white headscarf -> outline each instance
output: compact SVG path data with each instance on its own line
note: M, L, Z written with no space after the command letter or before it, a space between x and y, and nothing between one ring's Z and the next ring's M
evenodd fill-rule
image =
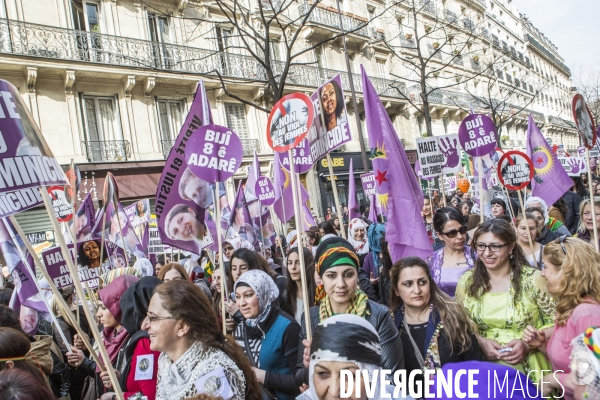
M139 258L135 263L133 267L134 268L140 273L142 277L149 276L153 276L154 270L152 263L149 260L145 258Z
M354 248L358 255L366 254L370 251L368 241L368 237L367 233L368 229L368 225L361 219L357 218L351 219L348 229L348 240ZM358 241L354 239L354 232L359 228L364 228L364 236L362 241Z
M356 315L348 314L338 314L321 322L318 327L314 330L309 369L309 389L296 398L302 400L317 400L318 398L313 382L315 365L322 361L345 362L354 362L362 370L368 371L369 377L372 381L374 371L382 368L381 361L375 364L357 361L352 354L358 354L366 358L375 359L377 354L381 356L380 338L374 327L366 320ZM381 381L379 378L372 382L375 386L375 396L369 399L379 400L381 394L380 385ZM393 397L395 387L387 384L386 389L391 398L400 399L413 399L408 396ZM353 343L345 348L352 348L351 353L344 353L344 343ZM333 345L330 349L326 343ZM324 346L315 349L313 346ZM343 332L343 338L338 337ZM335 343L342 345L337 347ZM332 340L327 340L328 336ZM365 340L368 337L373 338Z
M226 242L227 243L231 244L234 250L234 251L243 248L249 249L253 251L255 250L253 245L245 239L241 237L237 236L226 239L223 243L223 246ZM225 262L230 261L223 253L223 258Z
M298 245L298 231L296 230L292 230L294 231L289 232L287 236L286 237L286 241L288 245L288 249L299 246Z
M536 202L540 204L544 215L545 223L546 224L548 223L549 219L548 207L546 202L541 198L536 196L531 196L526 200L525 205L525 209L529 208L531 204L532 203Z
M235 284L233 289L235 294L236 289L242 282L253 289L258 299L260 311L257 317L250 319L246 319L247 325L254 327L268 316L272 302L278 299L279 291L272 278L266 272L259 270L250 270L243 273Z

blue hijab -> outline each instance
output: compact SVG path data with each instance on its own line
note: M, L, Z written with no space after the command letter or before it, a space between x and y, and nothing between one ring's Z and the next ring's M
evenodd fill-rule
M376 269L378 273L381 265L380 257L379 256L382 250L380 240L384 237L385 233L385 225L380 223L374 223L369 226L368 231L368 242Z

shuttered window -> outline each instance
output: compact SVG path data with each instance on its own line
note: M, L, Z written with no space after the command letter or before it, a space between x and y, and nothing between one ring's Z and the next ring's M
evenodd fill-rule
M248 139L249 135L246 116L246 109L243 104L231 103L225 103L225 109L227 126L234 131L238 135L240 139Z

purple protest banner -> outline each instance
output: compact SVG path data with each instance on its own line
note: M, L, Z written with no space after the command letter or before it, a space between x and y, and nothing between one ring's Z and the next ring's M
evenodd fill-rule
M76 233L76 240L78 241L85 240L91 237L92 233L92 229L95 225L95 212L91 193L89 193L81 204L76 214L77 216L76 222L77 224L75 231Z
M0 80L0 105L0 166L4 172L0 178L0 192L12 192L19 189L32 188L43 186L70 185L63 170L53 155L35 121L29 111L17 88L5 80ZM12 212L7 214L13 214L22 210L21 206Z
M210 204L211 194L209 182L194 175L187 165L186 158L186 150L189 145L188 139L203 126L213 124L210 109L202 81L200 81L193 103L170 152L157 187L155 209L158 231L161 242L199 255L204 245L203 241L207 229L204 223L205 210Z
M232 176L239 167L241 163L243 155L243 149L241 141L236 133L227 127L211 124L212 125L203 126L193 132L189 138L185 151L186 160L189 168L193 174L211 183L224 181Z
M458 133L459 141L465 152L474 157L481 157L493 152L497 145L496 140L497 134L493 121L487 116L479 114L470 114L461 123Z
M308 138L304 138L296 147L291 150L294 161L294 166L295 172L300 174L308 172L313 165L314 161L311 154L310 147L310 142ZM289 165L289 160L288 156L281 159L282 166L288 171L290 170Z
M8 217L13 214L34 208L43 204L42 198L37 188L26 188L13 191L12 192L0 193L0 218Z
M273 185L268 177L264 176L257 179L255 186L255 193L257 194L258 198L262 205L269 206L274 204L275 200L275 191Z
M143 199L123 208L124 211L130 223L133 228L137 228L140 224L147 223L150 218L150 199Z
M315 114L312 128L310 129L308 137L310 141L310 151L313 163L317 161L331 151L348 142L352 139L347 116L342 85L341 77L339 74L316 90L315 94L311 95L311 99L314 105Z
M42 252L42 259L51 278L57 288L62 288L73 284L73 279L69 272L67 264L59 247L55 247ZM90 288L94 288L98 287L99 281L99 277L103 274L108 272L114 268L113 263L107 263L102 266L93 268L88 266L78 265L78 273L81 283L87 282ZM75 259L75 250L73 244L69 244L68 247L74 261Z
M375 181L375 177L374 173L366 173L368 174L364 174L360 175L361 181L363 188L364 195L365 197L370 199L371 197L372 196L377 194L377 190Z

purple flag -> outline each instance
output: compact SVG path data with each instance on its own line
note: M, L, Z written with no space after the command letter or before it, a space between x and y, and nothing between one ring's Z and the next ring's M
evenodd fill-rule
M369 213L368 218L372 223L374 223L378 222L377 220L378 210L377 203L377 199L375 195L372 195L371 200Z
M349 168L349 180L348 197L348 201L349 217L348 222L355 218L360 218L360 213L356 198L356 185L354 177L353 168L353 160L351 157Z
M315 226L317 226L317 224L313 217L311 212L307 205L305 203L303 206L303 229L304 231L308 231L310 227Z
M240 183L238 188L231 215L230 226L225 237L230 238L235 236L239 236L251 243L252 243L255 249L260 249L257 235L252 224L246 201L244 189Z
M371 157L378 189L378 195L387 211L388 218L386 240L388 241L391 259L395 262L407 256L418 256L424 259L431 254L432 249L421 214L422 205L424 200L423 193L389 117L366 73L361 65L363 90L365 106L365 117L371 150Z
M548 204L552 204L558 200L561 196L573 186L573 182L563 168L555 153L550 148L546 140L530 114L528 124L526 154L530 157L533 163L535 172L534 178L531 182L532 195L540 197Z
M212 124L212 117L205 91L203 81L200 81L190 110L183 124L166 161L160 180L157 187L155 211L160 239L164 243L197 254L205 247L212 238L205 240L207 229L204 221L205 211L212 201L210 186L208 182L195 176L188 167L185 154L189 138L201 127Z

